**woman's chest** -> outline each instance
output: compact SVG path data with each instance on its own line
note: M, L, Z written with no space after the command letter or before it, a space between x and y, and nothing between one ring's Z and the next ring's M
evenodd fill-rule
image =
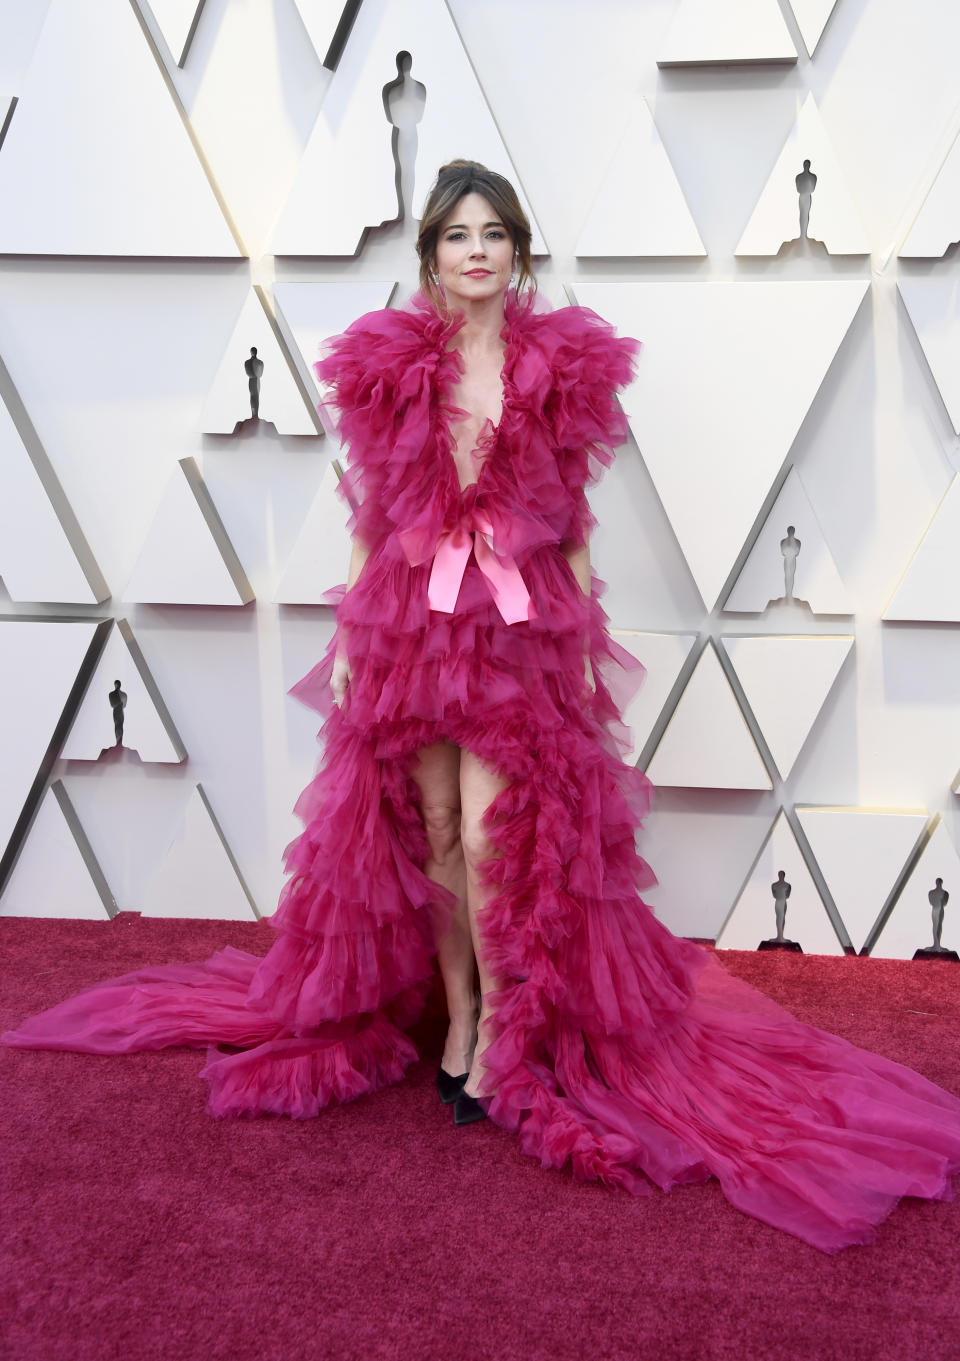
M480 463L478 446L484 433L500 424L503 407L503 354L495 354L474 357L465 363L462 375L451 387L450 400L456 411L450 422L451 453L456 467L460 488L465 487L476 481L479 475Z

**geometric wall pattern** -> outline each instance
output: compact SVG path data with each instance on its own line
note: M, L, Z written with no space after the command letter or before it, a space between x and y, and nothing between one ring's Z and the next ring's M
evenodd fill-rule
M315 410L324 395L312 366L318 356L320 344L329 337L339 334L353 321L368 312L388 306L396 285L393 281L354 279L345 281L299 283L278 281L274 286L273 295L276 324L288 353L292 356L299 375L311 395L311 406ZM320 408L321 417L327 414ZM325 433L334 433L332 427Z
M960 623L960 477L955 476L949 486L883 614L885 620L924 620Z
M149 603L242 605L254 600L253 591L207 490L194 458L182 459L170 477L132 575L123 594L124 601Z
M899 279L898 289L945 405L955 432L960 434L960 304L957 281L954 276L942 277Z
M200 427L205 433L233 434L239 424L252 418L251 384L257 381L245 365L259 365L259 391L258 418L273 424L278 432L296 435L317 435L321 429L314 409L278 338L261 289L248 291L204 404Z
M21 818L33 812L35 782L49 771L57 752L56 736L71 708L71 696L86 660L107 625L94 619L59 621L12 619L0 620L0 647L5 663L0 669L0 749L3 753L3 778L0 782L0 856Z
M884 581L906 558L902 537L884 537L902 511L915 514L957 450L903 319L909 316L955 432L960 430L954 272L949 262L928 275L834 256L903 239L902 254L934 260L960 237L960 148L929 142L942 129L943 109L909 122L924 100L909 69L870 66L882 53L845 19L826 53L831 0L669 0L659 24L622 0L616 23L575 28L564 6L536 34L537 62L523 49L533 11L520 4L517 50L487 28L477 10L430 0L296 0L301 21L247 24L245 7L206 11L195 0L53 0L2 106L0 253L24 257L0 274L0 612L8 615L0 703L10 836L0 871L0 910L91 916L119 908L243 918L258 915L222 829L264 883L267 844L288 841L291 769L310 760L283 688L315 662L331 626L327 588L344 580L346 509L335 493L342 455L314 439L322 397L312 366L319 344L365 311L403 300L415 281L414 222L438 164L453 155L470 154L524 180L536 250L556 257L541 270L541 294L561 306L566 291L644 343L635 388L624 395L634 446L614 474L616 540L603 542L616 573L622 644L649 667L626 717L650 773L668 788L657 818L672 821L673 858L655 864L668 904L677 856L691 843L675 830L690 820L715 831L695 853L710 865L709 893L697 910L712 932L729 902L744 919L743 862L726 845L756 846L754 826L786 809L770 842L792 884L786 934L811 913L826 942L804 937L804 948L836 948L828 918L837 909L855 946L890 948L912 884L928 921L930 884L910 881L899 898L923 813L879 805L923 802L953 812L942 768L960 743L951 630L884 630L864 583ZM960 537L950 492L892 602L887 618L960 622L955 545ZM103 835L120 802L145 850L165 784L184 794L184 824L154 880L128 889L124 838ZM116 335L114 301L160 279L164 299ZM851 638L819 633L819 615L856 617L858 667L830 702ZM931 60L954 51L960 24L947 7L919 38ZM134 498L155 502L167 470L174 469L142 544L126 542ZM800 208L796 180L804 158L818 177L810 201L810 248L796 240ZM754 867L758 938L772 934L773 873ZM255 610L218 609L254 600L224 525L232 531L252 575L278 584ZM258 426L243 370L252 343L264 363ZM796 64L798 31L814 60L785 73L746 70L751 62ZM850 93L898 90L850 120ZM298 259L246 261L243 238ZM116 751L111 692L125 695L123 746ZM725 637L718 600L750 635ZM60 775L97 840L98 867ZM809 799L878 806L788 810ZM256 51L233 61L237 35L257 36ZM233 340L217 320L244 302ZM869 290L855 345L842 340ZM909 669L911 640L927 639L922 665ZM163 666L154 682L133 633ZM915 782L899 801L897 761ZM202 790L216 790L221 827Z
M0 393L0 466L3 470L3 493L0 497L0 576L12 601L98 604L111 595L55 474L16 395L11 393L11 404L20 407L22 435ZM0 384L9 388L7 371L0 360Z
M150 0L150 8L172 60L178 66L183 66L203 8L204 0Z
M797 807L797 817L855 950L859 953L863 949L891 899L905 869L927 827L928 814L921 810L893 810L850 807Z
M725 789L771 789L771 780L711 642L701 655L647 769L647 773L654 785Z
M676 11L658 52L656 63L660 66L741 63L796 63L797 55L776 0L739 0L732 4L709 0L679 0Z
M411 76L429 92L418 128L412 212L417 219L438 166L464 154L463 127L470 127L470 157L504 173L517 187L532 225L534 254L548 253L534 214L524 197L516 171L444 0L363 0L302 159L299 173L272 235L270 248L275 255L354 255L365 229L397 218L398 207L390 123L384 107L384 85L397 75L397 54L414 46ZM456 119L448 115L456 107Z
M98 862L79 822L62 781L56 780L48 787L31 825L29 835L0 894L0 914L30 917L63 917L99 920L115 915L118 908Z
M853 647L853 636L761 637L724 636L722 640L771 755L782 778L788 776L845 661Z
M704 256L706 252L646 100L638 99L615 149L605 177L594 200L576 246L577 257L620 256ZM623 173L624 164L632 167L629 176Z
M323 597L325 591L345 580L350 556L350 538L347 527L350 510L335 492L340 479L332 462L327 468L317 493L309 509L298 539L274 594L274 601L285 604L316 605L326 604Z
M916 950L929 948L933 942L933 930L931 894L937 892L937 879L942 879L942 887L951 895L944 911L941 945L960 953L960 859L943 820L937 815L931 835L870 952L875 957L911 960Z
M106 751L117 746L117 717L122 716L121 738L123 747L136 751L142 762L176 763L185 760L187 754L128 622L120 619L107 638L106 645L91 676L60 753L61 759L96 761Z
M740 894L717 937L717 948L749 950L757 949L761 941L776 938L776 903L778 894L774 890L782 873L790 891L787 897L783 938L797 943L806 954L837 955L844 953L843 946L814 883L785 814L781 811L758 854Z
M809 173L816 176L806 207L808 215L807 234L812 240L822 243L831 254L869 254L870 245L812 93L808 93L797 118L736 249L737 256L777 255L784 243L796 241L801 235L800 206L804 162L809 162Z
M0 253L105 256L180 256L237 257L241 253L193 145L181 110L168 89L131 6L92 0L52 0L0 156Z
M624 711L624 720L630 729L633 744L631 753L624 756L625 761L636 761L645 746L690 655L696 640L696 634L660 634L611 630L616 641L639 660L647 670L642 686Z
M325 64L346 7L344 0L295 0L297 9L319 60Z
M829 18L838 0L790 0L790 4L809 56L813 57Z
M853 613L853 602L841 579L834 559L796 469L792 467L723 607L726 613L762 613L770 606L785 605L789 599L807 605L814 614L847 615Z
M707 608L715 604L826 373L868 289L866 281L815 281L800 282L576 284L576 299L611 320L622 333L640 338L645 343L637 378L623 396L623 404L646 465ZM677 337L683 336L683 363Z
M900 257L930 258L944 255L949 246L960 239L960 134L954 140L899 252Z
M192 792L184 812L182 822L172 839L140 907L144 915L184 918L220 918L243 921L260 915L203 789L198 784Z

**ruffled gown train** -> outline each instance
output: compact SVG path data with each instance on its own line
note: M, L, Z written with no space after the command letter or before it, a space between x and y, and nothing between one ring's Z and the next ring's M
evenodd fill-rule
M826 1251L868 1241L901 1195L949 1199L951 1175L960 1168L960 1100L903 1066L807 1025L725 971L715 956L667 931L641 900L654 879L634 840L650 798L646 776L621 760L627 741L619 718L643 670L609 635L597 578L588 599L558 545L585 541L592 522L582 489L609 463L625 429L614 393L629 377L637 343L619 338L586 308L544 312L507 306L503 417L482 438L479 481L461 491L451 451L449 390L461 361L447 345L456 328L418 294L408 308L369 314L337 339L318 371L333 387L352 461L343 485L370 556L355 587L338 593L337 635L321 662L290 692L325 715L323 761L295 807L305 827L284 852L288 878L272 923L277 935L265 958L229 946L201 962L144 969L93 985L2 1036L6 1045L114 1053L184 1044L207 1049L208 1111L217 1116L276 1114L304 1118L400 1079L417 1052L406 1032L419 1015L436 970L435 952L454 898L422 872L428 850L412 769L419 749L443 738L475 753L507 780L484 819L494 852L483 868L491 893L482 924L485 953L499 982L483 1086L489 1115L544 1165L641 1194L715 1176L733 1205ZM348 648L353 672L344 705L331 705L329 683L337 643ZM454 589L455 609L431 607L443 585L438 560ZM589 650L596 688L584 679L584 646Z

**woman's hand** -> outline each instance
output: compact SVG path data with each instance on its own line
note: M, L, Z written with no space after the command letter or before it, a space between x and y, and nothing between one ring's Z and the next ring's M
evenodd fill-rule
M349 660L345 653L338 651L335 657L330 683L335 702L339 708L343 702L351 679L352 671Z

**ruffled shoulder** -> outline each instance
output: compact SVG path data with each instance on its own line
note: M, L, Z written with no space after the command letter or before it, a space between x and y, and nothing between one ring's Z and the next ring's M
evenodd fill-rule
M431 381L447 340L463 323L463 318L444 318L438 315L423 294L417 292L404 307L380 309L364 314L349 325L343 333L329 338L320 346L321 358L312 365L315 373L330 395L322 405L335 411L334 423L345 439L377 430L400 415L411 401L428 398Z
M520 313L516 317L526 343L514 375L517 387L548 427L556 450L585 450L605 467L613 461L613 450L627 438L627 423L615 394L631 382L635 374L635 359L642 345L637 339L617 336L615 329L589 307L571 306L548 312Z
M464 317L441 317L420 291L404 307L379 309L362 315L342 333L325 341L313 369L328 394L320 406L348 449L351 463L339 485L340 494L352 508L350 528L370 546L390 528L397 498L411 487L411 465L419 463L421 476L427 475L422 452L430 430L432 397L438 382L447 382L458 358L446 348L448 338L464 324Z
M596 523L586 499L584 487L595 484L614 460L615 450L626 441L629 426L616 394L633 380L640 341L617 335L613 327L588 307L572 306L546 312L531 310L518 312L511 320L522 341L513 374L516 402L524 408L528 420L536 425L550 447L571 506L568 540L576 544L585 544Z

